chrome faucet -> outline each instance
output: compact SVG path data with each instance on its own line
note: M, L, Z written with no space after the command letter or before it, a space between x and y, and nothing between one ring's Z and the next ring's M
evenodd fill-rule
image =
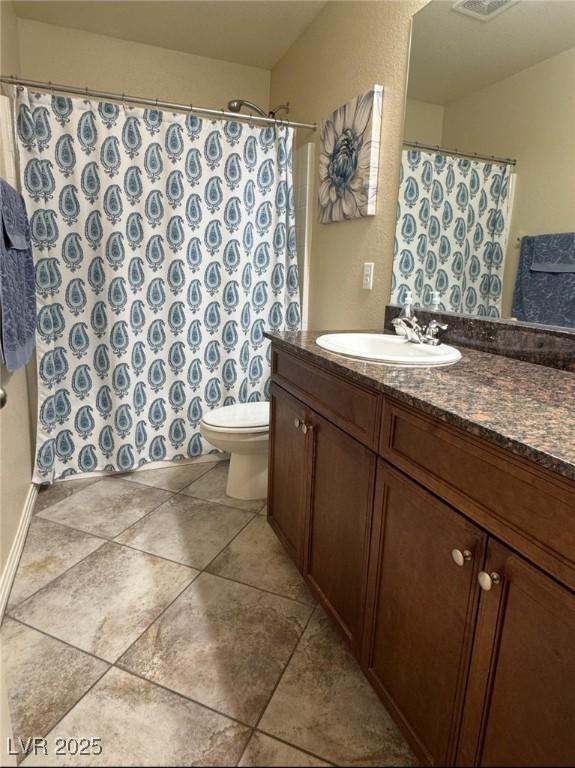
M438 338L439 332L447 329L447 324L443 324L434 319L429 322L425 328L420 325L418 320L415 316L412 318L396 318L391 322L397 332L399 328L403 329L406 338L408 342L425 344L436 346L440 344L440 339Z

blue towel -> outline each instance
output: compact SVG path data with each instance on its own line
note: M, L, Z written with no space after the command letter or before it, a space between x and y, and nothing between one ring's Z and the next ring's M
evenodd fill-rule
M6 182L0 178L0 349L3 362L9 371L13 371L27 363L34 349L36 317L35 276L31 246L29 224L24 201L21 195Z
M575 232L522 237L520 255L513 299L512 314L516 319L537 323L575 328Z

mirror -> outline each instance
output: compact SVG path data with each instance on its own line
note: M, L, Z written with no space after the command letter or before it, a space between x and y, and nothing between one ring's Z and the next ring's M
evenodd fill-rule
M407 290L412 292L414 306L575 328L575 2L559 0L433 0L414 17L396 230L391 303L403 304Z

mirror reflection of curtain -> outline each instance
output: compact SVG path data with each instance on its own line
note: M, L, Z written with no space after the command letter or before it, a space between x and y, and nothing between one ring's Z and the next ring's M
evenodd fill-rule
M407 290L411 290L415 306L430 308L436 292L440 309L500 318L501 313L502 282L511 211L512 166L417 150L403 150L395 243L391 302L403 304Z

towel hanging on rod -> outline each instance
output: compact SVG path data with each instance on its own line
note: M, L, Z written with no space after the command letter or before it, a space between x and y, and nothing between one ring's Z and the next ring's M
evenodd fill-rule
M11 372L25 365L31 357L35 344L36 312L35 285L35 273L31 247L30 229L23 196L0 178L0 320L1 324L0 343L1 360Z

